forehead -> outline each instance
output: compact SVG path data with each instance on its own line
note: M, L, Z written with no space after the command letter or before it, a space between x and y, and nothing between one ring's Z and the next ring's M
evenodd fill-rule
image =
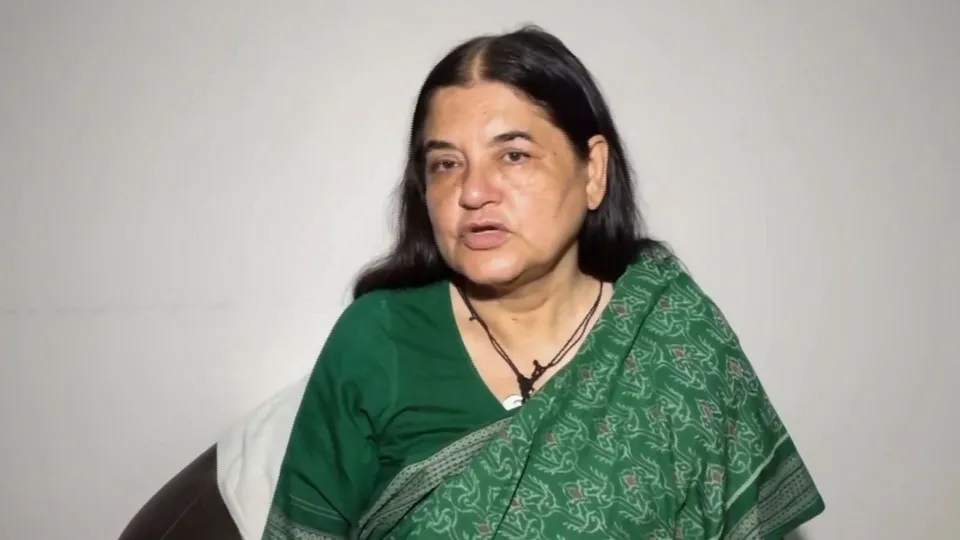
M431 100L425 128L427 138L437 138L450 139L470 137L490 138L509 130L523 130L542 133L555 129L542 109L534 104L519 92L504 84L491 82L483 82L467 86L448 87L438 90Z

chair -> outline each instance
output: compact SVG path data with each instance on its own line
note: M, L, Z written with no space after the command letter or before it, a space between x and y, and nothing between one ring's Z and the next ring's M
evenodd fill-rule
M216 446L212 446L165 484L137 513L122 532L119 540L243 540L221 497L217 482L217 459Z

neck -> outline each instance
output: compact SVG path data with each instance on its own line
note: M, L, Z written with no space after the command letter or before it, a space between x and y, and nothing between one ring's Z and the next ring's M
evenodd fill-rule
M599 284L594 278L582 273L576 263L559 266L542 278L502 292L476 291L467 287L465 291L473 307L499 341L508 348L525 343L548 342L567 339L571 330L580 323L598 293Z

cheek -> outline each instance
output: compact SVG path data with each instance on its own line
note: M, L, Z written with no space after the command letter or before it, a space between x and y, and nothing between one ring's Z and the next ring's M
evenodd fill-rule
M544 251L549 252L554 250L561 237L566 236L566 227L558 221L556 209L556 205L542 199L526 199L518 201L515 207L518 229L526 247L536 252Z
M585 191L577 188L577 179L568 179L564 180L562 175L546 175L536 181L528 181L526 185L518 185L514 192L513 206L526 225L551 230L558 228L569 222L579 221L579 216L586 210L586 202Z
M527 242L538 249L542 248L551 251L578 234L581 223L586 211L586 198L582 190L578 192L565 186L561 188L555 184L547 188L532 190L516 197L513 206Z
M426 200L429 217L436 236L440 242L446 242L448 238L455 234L458 221L458 206L455 199L450 194L443 190L431 188L427 190Z

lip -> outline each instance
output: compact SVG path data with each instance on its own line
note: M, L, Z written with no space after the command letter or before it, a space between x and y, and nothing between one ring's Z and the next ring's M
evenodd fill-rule
M459 235L465 247L474 250L490 250L501 246L506 242L510 234L508 229L504 223L497 220L486 219L482 220L475 220L464 223L460 228Z

